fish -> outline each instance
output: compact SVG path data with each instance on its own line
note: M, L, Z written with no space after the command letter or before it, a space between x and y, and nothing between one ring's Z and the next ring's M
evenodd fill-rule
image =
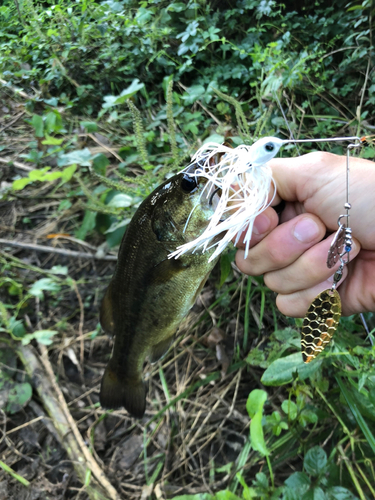
M214 249L186 254L177 259L167 257L178 247L194 239L204 232L215 209L213 199L219 197L219 193L213 193L206 189L206 180L193 175L201 166L193 163L188 169L168 179L153 191L141 204L133 217L121 242L115 271L100 306L100 324L107 334L114 336L114 345L111 357L105 369L100 388L100 403L103 408L114 409L124 407L133 417L142 418L146 408L146 388L143 378L143 368L146 357L153 364L164 357L172 343L180 324L194 304L218 258L210 260Z

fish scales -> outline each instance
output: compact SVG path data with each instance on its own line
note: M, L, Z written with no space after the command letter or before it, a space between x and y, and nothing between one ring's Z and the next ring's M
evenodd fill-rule
M112 356L106 368L101 384L100 399L102 406L108 408L118 408L124 406L133 416L142 417L145 411L146 390L142 377L143 364L147 356L153 363L165 355L180 324L193 305L217 260L208 262L214 250L185 255L178 259L168 259L168 255L179 246L199 236L208 225L208 220L214 210L204 190L204 183L186 174L178 174L162 184L143 201L130 223L121 243L116 269L101 305L100 322L104 330L115 337Z

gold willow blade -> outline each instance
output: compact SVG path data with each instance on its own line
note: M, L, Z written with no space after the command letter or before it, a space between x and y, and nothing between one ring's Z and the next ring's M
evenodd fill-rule
M340 320L341 314L341 302L339 294L336 290L327 289L322 292L314 299L307 312L303 322L301 333L301 344L303 360L306 363L311 362L330 342Z

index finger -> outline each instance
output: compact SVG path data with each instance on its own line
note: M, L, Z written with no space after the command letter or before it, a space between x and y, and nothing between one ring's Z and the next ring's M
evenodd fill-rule
M304 203L308 199L314 196L317 191L322 189L322 178L324 177L324 186L326 190L331 189L331 184L335 182L335 190L341 189L345 188L345 180L344 176L340 175L345 167L345 157L340 156L326 152L314 152L302 156L291 158L275 158L269 164L272 170L274 179L277 187L277 193L274 201L272 205L278 204L281 200ZM336 182L340 182L339 187Z

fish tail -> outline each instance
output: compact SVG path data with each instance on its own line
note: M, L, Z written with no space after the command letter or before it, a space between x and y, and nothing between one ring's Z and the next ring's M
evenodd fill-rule
M146 405L146 388L142 378L130 378L120 373L116 368L115 364L110 360L106 368L102 379L100 393L100 403L103 408L112 409L123 407L133 416L137 418L142 418L144 414Z

